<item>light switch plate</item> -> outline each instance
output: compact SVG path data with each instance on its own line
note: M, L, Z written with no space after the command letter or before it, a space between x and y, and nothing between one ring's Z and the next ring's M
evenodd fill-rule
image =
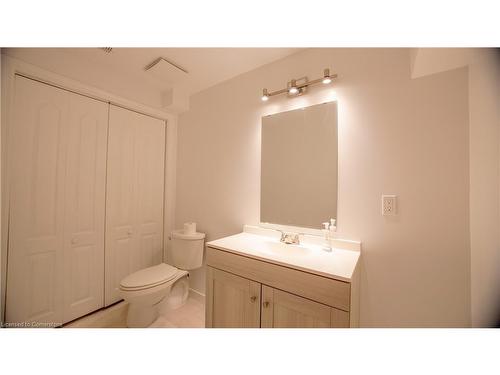
M382 195L382 215L385 216L392 216L397 214L397 196L395 195Z

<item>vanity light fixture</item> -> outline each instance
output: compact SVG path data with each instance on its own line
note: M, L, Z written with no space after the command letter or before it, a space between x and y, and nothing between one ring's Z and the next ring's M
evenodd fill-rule
M262 101L268 101L270 97L281 94L286 93L291 97L300 95L304 93L309 86L317 84L317 83L330 84L334 78L337 78L337 74L330 74L330 69L325 67L323 77L310 81L305 77L298 79L291 79L287 84L287 88L281 89L273 92L269 92L265 87L263 90L263 94L261 98Z

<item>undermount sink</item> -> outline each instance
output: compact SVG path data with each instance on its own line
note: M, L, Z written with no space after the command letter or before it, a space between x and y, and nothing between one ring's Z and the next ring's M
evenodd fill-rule
M295 256L299 257L311 255L314 250L310 248L303 246L299 245L285 244L281 242L274 240L262 241L262 245L257 250L265 254L272 255L276 254L277 255Z

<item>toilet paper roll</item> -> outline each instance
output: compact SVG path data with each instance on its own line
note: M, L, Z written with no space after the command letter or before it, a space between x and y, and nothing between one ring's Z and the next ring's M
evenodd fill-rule
M192 234L196 233L196 223L194 222L187 222L189 223L184 223L184 233L187 234Z

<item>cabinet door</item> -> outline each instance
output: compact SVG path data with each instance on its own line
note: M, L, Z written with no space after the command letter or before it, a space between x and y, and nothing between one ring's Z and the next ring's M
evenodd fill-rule
M260 327L260 316L261 284L226 272L211 267L207 267L207 284L206 327L221 328L256 328Z
M165 122L157 119L115 106L110 106L107 172L106 215L105 285L105 304L108 305L120 300L118 289L120 281L128 275L140 269L160 263L162 258L164 190Z
M10 189L10 211L6 316L8 322L40 322L63 323L63 255L64 209L66 151L65 146L69 109L69 99L67 92L17 75L15 81L15 91L14 118L9 137Z
M68 126L66 176L64 256L64 322L70 321L104 306L104 238L106 153L109 104L79 95L70 93L70 115Z
M262 328L326 328L338 326L338 319L336 312L346 313L322 304L276 289L262 285ZM345 314L341 314L341 319L345 318ZM332 316L334 320L332 325Z

